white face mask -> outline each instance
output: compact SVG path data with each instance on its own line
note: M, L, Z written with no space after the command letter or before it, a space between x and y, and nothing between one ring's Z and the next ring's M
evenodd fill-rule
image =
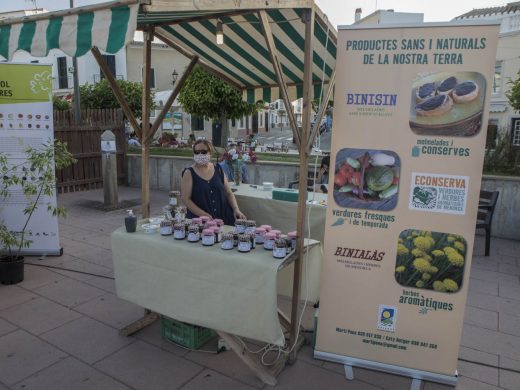
M210 162L211 156L208 152L207 154L194 154L194 156L193 158L196 164L199 165L206 165Z

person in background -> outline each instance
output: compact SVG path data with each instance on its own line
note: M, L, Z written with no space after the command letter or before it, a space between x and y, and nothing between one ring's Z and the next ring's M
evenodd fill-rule
M246 219L245 215L240 211L235 197L228 183L228 181L220 165L211 163L212 145L206 140L197 140L193 146L193 154L194 164L183 171L181 182L181 198L188 210L187 218L206 216L213 218L223 219L226 225L234 225L235 219Z
M130 134L130 138L128 140L128 144L129 146L133 146L140 147L141 145L139 141L135 132L133 132Z
M188 146L192 147L193 145L196 141L195 137L193 133L191 133L188 138Z
M316 191L320 191L324 193L328 193L329 172L330 160L330 156L326 156L322 158L322 159L319 172L315 182L315 189Z

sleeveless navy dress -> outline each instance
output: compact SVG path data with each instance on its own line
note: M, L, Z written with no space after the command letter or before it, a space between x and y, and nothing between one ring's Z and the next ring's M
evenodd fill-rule
M224 175L221 166L216 163L214 174L210 180L206 180L202 178L196 173L192 167L187 168L191 171L193 185L192 186L191 200L200 208L208 213L215 219L222 219L226 225L234 225L235 221L232 209L227 200L224 185ZM189 210L187 212L187 218L198 217Z

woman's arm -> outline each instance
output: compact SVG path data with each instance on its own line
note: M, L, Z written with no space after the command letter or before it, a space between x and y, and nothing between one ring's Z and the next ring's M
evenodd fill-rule
M191 200L191 198L193 183L191 172L189 169L186 169L182 175L181 184L181 199L184 204L192 213L198 216L206 216L211 217L211 215L200 208Z
M236 219L246 219L246 216L241 212L239 208L235 197L229 185L226 175L222 175L224 176L224 187L226 195L226 197L233 211L234 215Z

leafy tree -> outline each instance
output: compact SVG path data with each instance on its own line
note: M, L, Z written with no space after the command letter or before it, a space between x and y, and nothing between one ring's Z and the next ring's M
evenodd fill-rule
M113 93L107 80L104 79L99 82L94 84L87 83L80 86L80 100L82 108L98 109L107 108L119 108L120 106ZM130 109L138 119L142 117L142 83L123 80L116 80L117 83L129 105ZM152 91L150 100L151 104L150 109L154 108L153 100L154 96L154 92Z
M196 66L193 71L186 81L179 95L179 101L186 112L192 115L201 117L222 123L222 131L220 145L225 145L229 132L227 124L227 119L236 119L246 116L251 115L259 110L260 104L251 104L242 100L242 96L240 92L222 80L206 71L202 67Z
M515 111L520 111L520 69L518 72L518 77L515 81L511 80L507 83L511 85L511 89L506 93L506 95L512 107Z

